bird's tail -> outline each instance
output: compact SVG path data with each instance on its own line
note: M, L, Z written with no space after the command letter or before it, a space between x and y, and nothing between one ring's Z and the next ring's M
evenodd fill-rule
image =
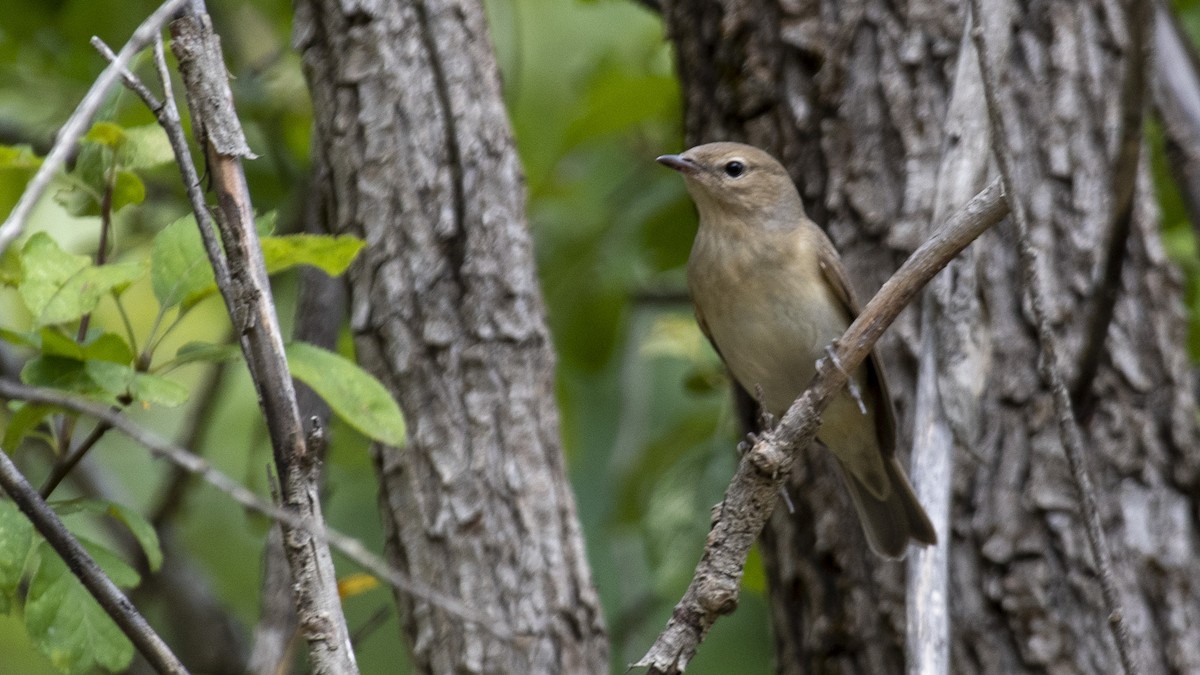
M891 487L888 497L881 500L872 495L871 491L850 472L843 469L843 475L868 542L872 550L884 557L898 559L904 556L907 544L910 539L922 544L932 545L937 542L936 532L925 511L919 502L897 458L893 456L883 461Z

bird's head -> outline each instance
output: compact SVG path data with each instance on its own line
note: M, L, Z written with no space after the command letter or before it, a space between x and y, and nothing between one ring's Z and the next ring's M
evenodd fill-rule
M677 155L664 155L657 158L658 162L681 173L703 220L731 217L743 222L752 222L783 227L792 226L804 217L802 202L790 177L782 165L766 152L749 145L729 142L719 142L697 146Z

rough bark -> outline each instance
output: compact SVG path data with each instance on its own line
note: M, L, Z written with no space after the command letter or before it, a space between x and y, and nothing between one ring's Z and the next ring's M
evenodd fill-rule
M555 673L601 672L607 669L607 642L561 454L553 384L553 359L524 216L523 184L500 94L497 72L481 6L472 0L406 0L390 4L303 0L296 3L295 45L302 52L314 102L318 149L329 169L330 220L337 230L362 236L369 244L351 272L351 319L360 361L397 395L410 426L407 448L375 447L389 559L407 574L465 602L517 637L504 641L399 592L396 597L417 666L422 672Z
M933 213L943 155L957 140L946 124L963 28L963 4L930 0L907 3L746 0L666 2L668 33L677 45L685 98L688 144L732 138L770 149L789 166L812 215L838 243L862 295L869 295L923 235ZM970 348L969 358L941 348L929 352L948 409L942 411L960 449L954 477L949 556L952 672L1112 672L1116 659L1048 394L1038 373L1036 339L1021 287L1012 230L1003 228L976 243L972 267L958 270L941 291L970 323L950 326L943 318L930 329ZM1153 196L1139 171L1134 218L1114 314L1091 393L1096 406L1082 421L1130 623L1144 672L1193 672L1200 668L1200 645L1188 638L1200 592L1190 581L1200 572L1196 513L1200 483L1195 404L1188 386L1179 285L1159 246ZM1090 339L1087 328L1097 302L1096 282L1114 221L1112 159L1122 111L1117 93L1130 52L1126 18L1119 3L1040 1L1024 3L1010 11L1012 50L1003 70L1016 93L1020 124L1013 134L1021 164L1028 168L1021 194L1030 207L1062 356L1072 367ZM904 669L904 592L901 566L870 558L828 458L814 452L793 474L795 514L777 511L764 536L779 672L894 673ZM923 336L917 311L898 324L884 354L902 422L912 418L915 379ZM973 383L982 396L979 409L964 404L963 385Z

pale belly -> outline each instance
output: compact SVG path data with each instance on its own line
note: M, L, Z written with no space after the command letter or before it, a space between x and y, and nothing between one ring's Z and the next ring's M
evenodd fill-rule
M794 279L773 279L767 274L759 279L741 279L737 286L746 292L732 292L728 285L720 290L702 287L712 279L701 280L692 290L713 340L734 378L751 396L759 399L765 410L778 418L782 416L814 378L816 361L826 355L825 347L842 335L848 324L838 299L822 287L795 283ZM822 417L823 423L817 437L845 461L858 457L870 464L878 462L878 438L870 408L866 416L846 389L833 398ZM866 386L861 366L855 376L861 390Z

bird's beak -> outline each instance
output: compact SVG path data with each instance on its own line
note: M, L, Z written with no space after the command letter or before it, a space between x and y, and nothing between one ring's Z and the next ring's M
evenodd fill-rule
M701 166L695 162L680 155L663 155L656 158L657 162L663 165L686 175L701 172Z

